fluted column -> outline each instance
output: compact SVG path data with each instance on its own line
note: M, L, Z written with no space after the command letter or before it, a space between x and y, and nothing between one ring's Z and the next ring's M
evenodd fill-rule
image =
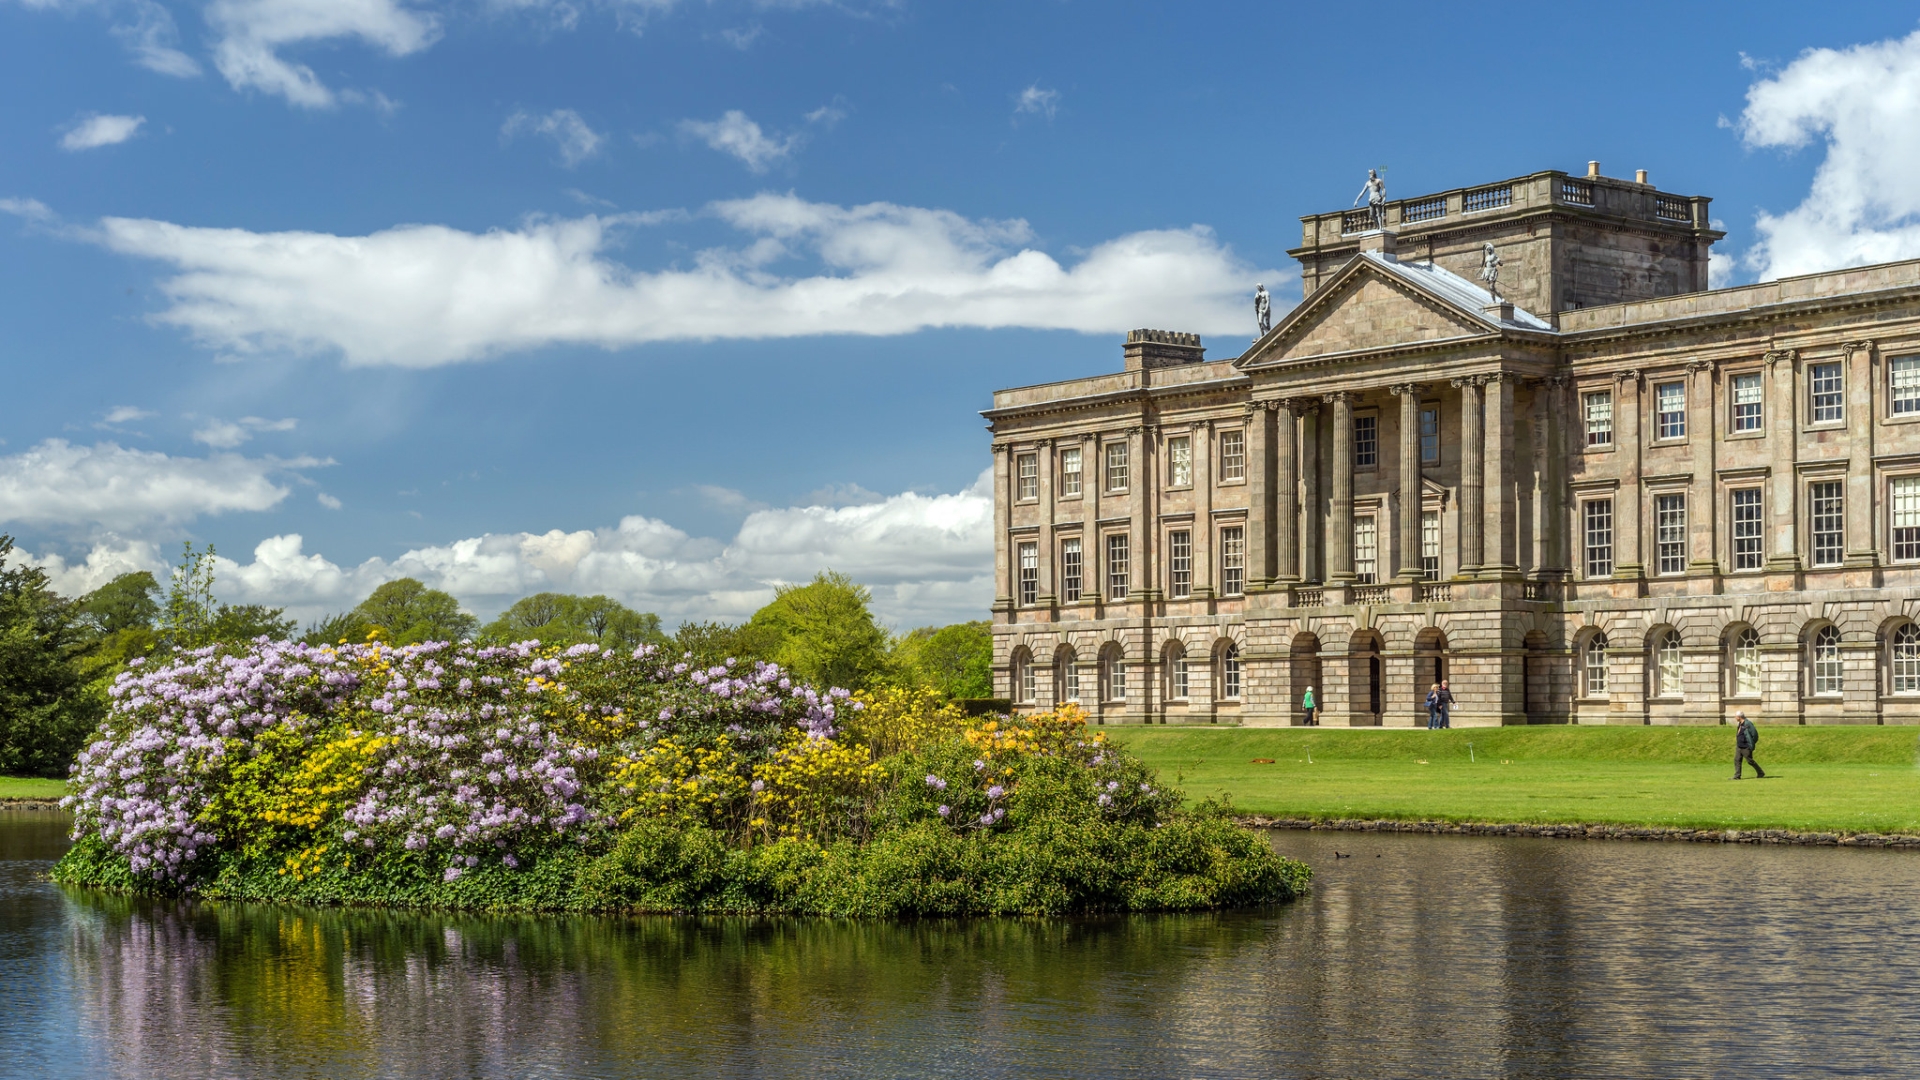
M1203 420L1193 424L1191 431L1194 471L1194 524L1192 533L1193 595L1197 600L1214 596L1213 534L1211 529L1214 489L1214 436L1211 422Z
M1485 376L1486 389L1484 403L1486 441L1484 449L1485 514L1481 572L1483 576L1510 576L1518 573L1514 478L1515 424L1514 410L1517 375L1507 372L1497 372Z
M1009 541L1011 481L1009 475L1012 456L1008 444L995 443L992 448L994 456L994 518L996 557L995 562L995 596L993 607L994 611L1009 611L1012 607L1011 571L1010 566L1013 555Z
M1301 580L1319 581L1324 579L1325 569L1322 553L1324 546L1326 523L1321 508L1321 415L1318 402L1296 403L1300 420L1302 485Z
M1248 453L1248 511L1246 535L1246 589L1263 588L1270 574L1267 569L1271 560L1271 520L1273 473L1270 411L1267 402L1257 401L1248 403L1247 449Z
M1484 462L1483 439L1482 376L1464 376L1452 379L1450 383L1461 390L1461 430L1462 460L1460 478L1459 576L1474 576L1483 562Z
M1794 466L1798 436L1796 416L1797 391L1795 375L1798 364L1797 350L1772 350L1764 354L1772 384L1767 395L1766 439L1770 460L1770 487L1769 496L1772 524L1768 570L1790 572L1801 568L1797 545L1798 537L1795 518L1796 491Z
M1330 583L1345 584L1354 580L1353 562L1352 511L1353 501L1352 394L1346 390L1324 394L1324 400L1332 403L1331 494L1326 533L1327 578Z
M1546 577L1566 577L1569 566L1570 554L1566 467L1569 453L1567 413L1570 381L1567 376L1557 375L1547 378L1540 391L1546 396L1541 518L1543 522L1541 574Z
M1422 491L1419 422L1419 395L1423 387L1408 382L1390 387L1392 393L1400 397L1399 477L1400 483L1398 577L1416 580L1422 576L1420 556Z
M1299 580L1297 498L1298 468L1296 420L1292 400L1274 402L1276 467L1273 488L1274 530L1273 562L1263 584L1274 582L1293 582Z

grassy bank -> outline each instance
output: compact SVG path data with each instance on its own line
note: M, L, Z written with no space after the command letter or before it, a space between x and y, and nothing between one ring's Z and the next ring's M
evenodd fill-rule
M1732 731L1726 728L1553 728L1457 729L1447 732L1315 729L1139 729L1113 732L1132 752L1197 798L1227 793L1242 813L1311 818L1377 818L1528 823L1595 823L1680 827L1920 833L1920 731L1912 728L1766 728L1756 755L1769 774L1764 782L1732 783Z
M0 777L0 801L29 799L34 800L50 800L62 798L66 793L65 781L39 778Z

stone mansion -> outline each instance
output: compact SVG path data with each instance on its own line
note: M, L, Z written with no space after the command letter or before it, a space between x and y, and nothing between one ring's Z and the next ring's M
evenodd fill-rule
M1302 218L1303 301L1236 357L1207 360L1198 335L1152 329L1128 333L1121 372L997 392L990 410L996 498L995 690L1025 711L1076 700L1104 723L1299 724L1306 687L1313 686L1327 725L1421 725L1428 685L1450 678L1457 725L1543 723L1716 724L1740 709L1762 723L1920 723L1920 262L1892 263L1708 291L1709 200L1601 175L1596 163L1582 175L1549 171L1478 187ZM1481 280L1489 243L1501 262L1493 292Z

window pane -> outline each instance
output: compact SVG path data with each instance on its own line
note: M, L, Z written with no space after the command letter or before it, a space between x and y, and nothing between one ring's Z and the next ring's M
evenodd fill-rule
M1190 438L1182 436L1171 439L1168 444L1169 466L1169 483L1173 486L1187 486L1192 484L1192 459Z
M1604 634L1596 634L1588 643L1585 656L1585 697L1604 697L1608 693L1607 682L1607 640Z
M1842 490L1842 483L1837 480L1809 484L1809 504L1812 528L1812 563L1817 566L1838 565L1843 561L1843 532L1844 528Z
M1244 527L1226 527L1220 531L1221 549L1221 589L1224 596L1242 595L1244 589L1245 546L1244 537Z
M1128 445L1123 442L1106 444L1106 490L1116 492L1128 490L1129 482L1129 470Z
M1762 389L1760 373L1733 375L1732 382L1732 428L1736 431L1758 431L1762 425Z
M1371 514L1353 519L1354 568L1358 584L1374 584L1377 579L1377 542L1376 519Z
M1836 363L1812 365L1809 371L1809 383L1811 399L1811 415L1813 423L1838 422L1844 418L1842 364Z
M1920 694L1920 629L1910 622L1898 628L1892 636L1890 663L1892 671L1892 692L1902 694Z
M1353 442L1354 464L1355 468L1369 468L1377 465L1378 449L1378 418L1374 416L1357 416L1353 422Z
M1061 594L1063 602L1078 602L1082 596L1082 551L1080 538L1070 538L1062 541L1060 570L1061 584Z
M1893 556L1896 560L1920 559L1920 477L1896 477L1891 482L1891 513Z
M1583 395L1585 408L1586 442L1588 446L1608 445L1612 444L1613 420L1613 397L1611 391L1601 391Z
M1169 595L1175 598L1186 598L1192 594L1192 553L1191 532L1187 530L1176 530L1169 534Z
M1220 476L1222 480L1241 480L1245 478L1245 454L1244 431L1223 431L1220 436L1220 451L1221 463Z
M1761 490L1756 488L1736 490L1731 493L1732 541L1733 569L1738 570L1754 570L1763 567L1763 554L1761 504Z
M1657 572L1664 575L1685 573L1687 540L1686 498L1684 494L1656 496L1656 526Z
M1171 662L1171 676L1170 697L1183 700L1190 696L1190 677L1187 657L1183 653L1175 656Z
M1107 536L1106 544L1107 564L1107 598L1111 602L1125 599L1129 591L1129 538L1124 533Z
M1611 499L1597 499L1584 502L1584 525L1586 578L1600 578L1611 576L1613 572L1613 524Z
M1657 386L1657 439L1672 439L1686 437L1685 388L1684 383L1668 383Z
M1019 603L1024 606L1032 606L1037 602L1038 582L1037 543L1023 542L1018 545Z
M1678 698L1683 696L1683 665L1680 636L1677 631L1669 630L1661 638L1657 654L1656 679L1656 695L1661 697Z
M1221 696L1228 699L1238 699L1241 695L1241 666L1237 646L1230 644L1222 651Z
M1920 356L1891 357L1889 365L1891 412L1896 415L1920 412Z
M1440 412L1437 406L1422 406L1419 414L1420 436L1420 451L1422 463L1432 464L1440 462Z
M1066 496L1076 496L1082 494L1082 451L1078 448L1071 448L1061 451L1061 495Z
M1813 693L1817 695L1840 695L1844 689L1843 668L1839 650L1840 635L1833 626L1824 627L1816 633L1813 644Z
M1751 628L1744 628L1733 638L1733 686L1732 691L1735 696L1754 697L1760 695L1760 671L1759 638L1757 632Z
M1080 673L1076 655L1069 650L1056 656L1056 666L1059 672L1060 688L1060 701L1077 703L1081 701Z
M1423 576L1428 580L1438 580L1440 568L1441 536L1440 515L1438 511L1423 511L1421 518L1421 565Z

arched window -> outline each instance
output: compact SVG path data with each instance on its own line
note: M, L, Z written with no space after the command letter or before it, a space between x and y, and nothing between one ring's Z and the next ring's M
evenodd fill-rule
M1065 703L1079 703L1081 699L1080 674L1075 652L1070 648L1065 648L1056 653L1057 701Z
M1230 642L1220 651L1220 675L1219 682L1221 699L1238 700L1241 696L1242 689L1241 684L1242 679L1241 664L1237 645Z
M1758 697L1761 693L1761 678L1759 636L1756 630L1751 627L1743 627L1730 637L1729 644L1730 697Z
M1127 701L1128 681L1128 669L1123 654L1118 646L1110 646L1102 655L1103 700L1121 702Z
M1604 633L1596 633L1588 640L1584 654L1584 664L1585 698L1605 698L1608 693L1607 639Z
M1681 638L1678 630L1668 629L1658 638L1655 653L1655 696L1663 698L1683 698L1683 664L1681 650Z
M1920 694L1920 626L1907 622L1895 630L1890 642L1891 692L1897 694Z
M1190 694L1190 673L1187 658L1183 647L1177 643L1169 646L1166 656L1167 686L1167 697L1171 700L1187 700Z
M1829 625L1820 628L1813 637L1811 652L1812 694L1817 695L1840 695L1843 691L1843 669L1840 654L1840 634L1836 627Z
M1012 664L1013 669L1012 690L1015 700L1022 703L1033 703L1037 697L1036 674L1035 667L1030 652L1023 647L1014 652Z

